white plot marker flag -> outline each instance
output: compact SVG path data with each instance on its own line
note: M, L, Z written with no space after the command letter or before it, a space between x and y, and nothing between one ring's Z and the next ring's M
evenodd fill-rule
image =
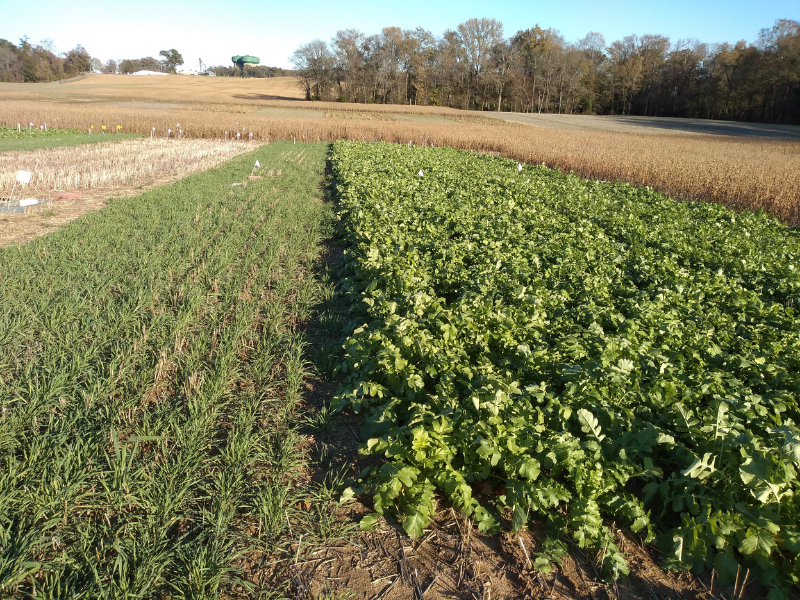
M31 172L19 170L17 174L16 178L12 187L11 193L7 199L6 206L9 206L15 190L17 183L28 184L31 178Z
M518 163L518 172L522 172L523 168L524 167L520 164L522 163Z
M423 176L423 171L421 170L419 170L418 175L419 177L423 177L424 175Z

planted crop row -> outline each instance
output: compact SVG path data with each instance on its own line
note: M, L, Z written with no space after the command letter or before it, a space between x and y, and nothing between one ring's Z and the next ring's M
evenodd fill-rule
M487 532L497 530L506 518L517 531L532 519L546 519L550 536L534 560L544 570L562 551L562 535L570 535L579 546L596 550L609 577L627 570L607 523L614 522L659 545L669 567L698 570L715 567L721 581L734 579L740 564L776 592L800 581L797 469L800 464L799 394L800 350L800 241L798 234L764 214L738 214L715 204L677 203L648 189L585 180L541 167L518 168L518 163L456 150L341 142L334 144L333 167L344 234L349 243L344 283L359 317L346 343L345 378L339 401L364 415L365 451L388 459L364 483L374 496L375 513L363 520L366 527L381 515L397 519L411 536L419 535L434 513L437 490Z
M303 458L294 429L294 415L305 370L301 338L294 326L307 318L319 286L313 278L297 276L317 257L326 207L317 200L325 148L305 147L301 156L280 143L207 172L133 198L120 200L42 239L0 252L0 596L57 598L210 597L265 588L263 561L287 549L293 521L297 530L304 518L295 508ZM282 177L231 189L230 182L245 179L256 160L282 168Z
M84 132L73 129L64 129L50 128L46 130L42 129L38 126L30 128L26 126L21 127L0 126L0 139L24 139L37 138L51 136L80 134Z

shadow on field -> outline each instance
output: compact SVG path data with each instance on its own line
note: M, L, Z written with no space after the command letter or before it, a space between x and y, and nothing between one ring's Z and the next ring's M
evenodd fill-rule
M276 95L260 94L256 94L235 94L231 97L238 99L249 100L265 100L267 101L278 100L290 101L295 102L302 101L304 100L295 97L291 97Z
M754 138L765 138L775 140L800 141L800 127L787 125L695 119L660 117L643 117L635 116L627 117L606 117L622 124L657 129L663 129L683 132L726 136Z

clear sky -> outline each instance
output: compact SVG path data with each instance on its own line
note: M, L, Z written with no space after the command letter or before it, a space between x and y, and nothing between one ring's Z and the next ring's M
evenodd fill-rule
M378 33L382 27L395 26L410 29L420 26L438 35L470 18L490 17L502 21L507 36L536 24L559 30L568 41L577 41L590 31L602 32L608 44L628 34L662 34L676 40L690 38L710 43L755 40L760 29L771 27L778 18L800 19L800 0L561 0L495 0L480 2L473 0L401 0L397 2L374 2L359 0L275 2L270 0L145 0L112 2L97 0L39 0L35 2L0 0L0 37L16 43L24 34L34 43L50 37L60 53L80 44L101 60L155 56L163 49L176 48L185 57L185 68L196 68L199 57L208 65L229 64L232 54L251 54L260 57L262 64L290 68L288 58L299 45L318 38L328 41L338 29L355 28L369 34Z

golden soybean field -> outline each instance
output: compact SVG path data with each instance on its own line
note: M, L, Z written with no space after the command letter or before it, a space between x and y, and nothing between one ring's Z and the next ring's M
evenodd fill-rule
M763 209L792 225L800 225L800 142L680 133L643 133L540 127L490 119L481 113L431 107L322 103L292 99L291 81L216 79L181 77L94 76L69 84L1 85L0 124L15 125L19 122L57 123L57 127L99 130L102 123L114 131L119 124L124 132L173 138L180 129L182 138L236 140L260 142L293 139L298 143L346 139L446 146L501 155L528 163L540 163L595 179L620 180L655 189L677 199L715 201L737 209Z

